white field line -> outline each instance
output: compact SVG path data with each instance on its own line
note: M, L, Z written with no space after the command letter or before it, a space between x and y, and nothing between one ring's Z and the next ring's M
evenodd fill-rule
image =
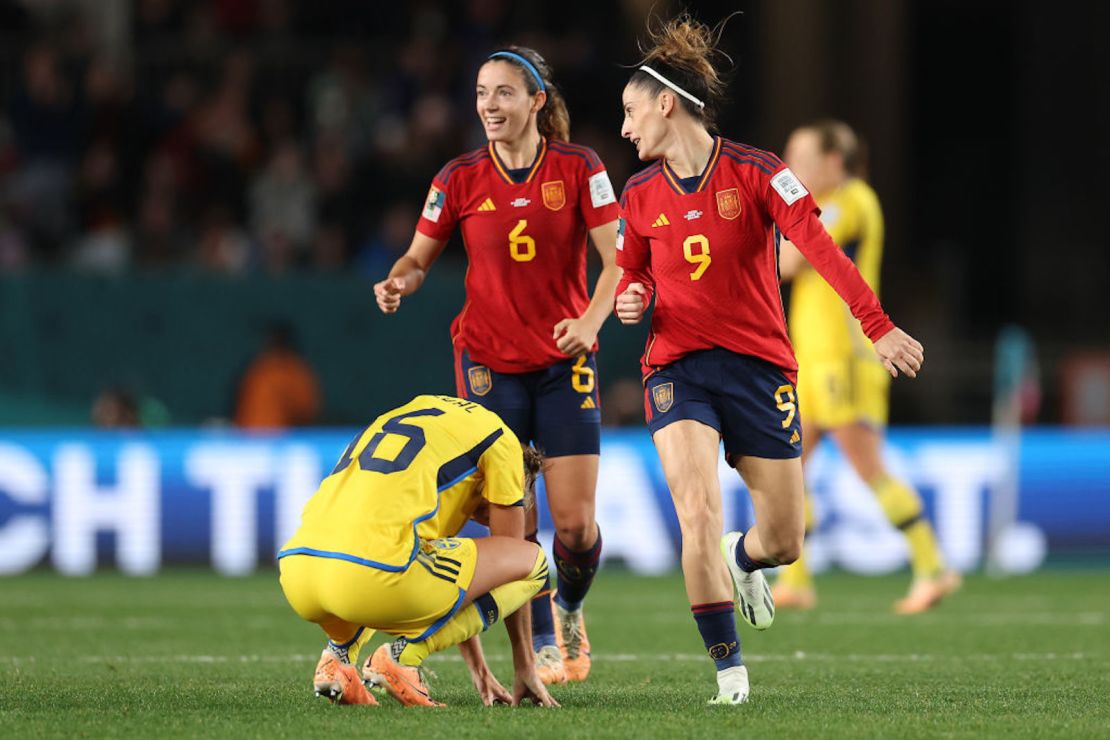
M797 651L791 654L771 655L750 655L745 657L746 663L781 662L841 662L864 663L945 662L996 662L1007 660L1038 662L1091 660L1103 658L1100 654L1086 652L981 654L854 654L817 653ZM78 663L95 664L126 663L139 664L162 663L220 664L249 663L288 664L312 664L320 658L317 654L260 655L217 655L179 654L162 656L150 655L86 655L73 658ZM604 654L593 654L593 661L621 663L652 662L708 662L707 655L695 653L630 654L626 653ZM20 665L40 662L36 656L0 656L0 664ZM455 653L432 656L434 662L461 662L461 656ZM486 655L488 661L499 663L511 661L510 655Z
M1100 612L1077 612L1073 613L1045 612L1016 612L961 614L947 614L939 612L908 616L884 612L817 612L805 614L781 612L777 616L781 623L831 625L895 625L904 626L910 624L950 625L969 627L993 627L1003 625L1056 626L1101 626L1107 623L1107 614ZM643 618L655 623L688 623L690 619L688 615L667 612Z
M784 612L779 614L779 622L793 624L849 625L889 625L925 624L973 627L991 627L1005 625L1052 626L1101 626L1107 624L1108 616L1105 612L1088 611L1071 613L1047 612L1007 612L967 614L949 614L939 611L909 617L883 612L833 612L820 611L806 614ZM0 616L0 631L44 630L61 629L87 630L96 629L144 631L174 629L183 621L172 617L127 617L122 619L93 616L39 616L22 619ZM666 612L639 617L653 623L686 624L691 621L688 613ZM287 617L250 617L235 623L241 628L261 628L288 621Z

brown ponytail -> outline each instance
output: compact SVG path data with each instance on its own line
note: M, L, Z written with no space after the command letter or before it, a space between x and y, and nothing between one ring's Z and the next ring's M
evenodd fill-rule
M570 131L570 118L563 96L554 83L550 67L541 55L531 48L513 45L505 47L501 50L522 56L533 65L543 79L547 100L544 106L537 114L537 126L540 134L552 140L569 141ZM541 90L531 71L517 60L507 56L497 56L495 51L491 56L494 60L508 63L520 69L528 95L534 95Z
M636 69L629 82L646 87L653 96L670 89L656 78L638 67L646 65L704 103L704 109L680 94L676 96L679 104L691 115L705 124L707 128L712 127L714 114L725 89L725 82L713 62L715 56L731 59L717 48L727 18L713 28L692 18L689 14L684 13L667 21L659 21L649 17L647 27L648 45L641 44L640 49L644 56L636 65Z

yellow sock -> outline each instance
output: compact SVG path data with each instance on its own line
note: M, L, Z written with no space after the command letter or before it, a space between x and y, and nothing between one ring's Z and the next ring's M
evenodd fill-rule
M931 526L923 516L923 506L919 495L907 485L890 476L883 476L869 484L889 521L903 532L907 540L910 550L912 568L915 578L929 578L936 577L944 571L944 563Z
M803 551L795 562L780 569L775 582L797 590L807 590L813 588L813 579L806 560L804 546ZM815 516L812 498L806 490L804 510L805 514L805 531L807 535L815 524Z
M547 581L548 567L543 549L537 546L533 569L525 579L504 584L477 598L434 633L419 642L409 642L396 660L403 665L418 666L430 655L462 642L490 627L502 617L513 613L529 602Z

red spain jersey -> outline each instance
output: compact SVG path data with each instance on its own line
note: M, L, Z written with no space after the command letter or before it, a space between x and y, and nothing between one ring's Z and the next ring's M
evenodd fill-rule
M445 241L460 226L469 261L466 282L467 301L451 327L453 344L468 351L472 359L499 372L517 373L541 370L567 358L557 348L552 336L555 324L565 318L578 318L590 304L586 282L587 230L617 220L619 211L605 167L594 151L584 146L543 139L537 157L521 182L516 182L491 145L450 161L434 178L417 230L430 237Z
M717 136L706 169L688 191L665 162L657 162L629 179L621 196L622 217L617 236L617 262L625 271L616 293L620 295L631 282L641 282L655 298L651 329L642 362L645 377L691 352L703 349L722 348L767 360L796 380L797 365L786 329L779 284L776 227L793 242L849 306L872 342L894 326L849 258L835 244L820 223L818 206L801 183L776 155Z

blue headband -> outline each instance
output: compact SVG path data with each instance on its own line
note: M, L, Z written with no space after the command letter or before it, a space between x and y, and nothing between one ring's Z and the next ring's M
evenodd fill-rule
M521 55L510 51L499 51L492 54L487 59L492 60L498 58L506 58L511 59L521 64L535 79L538 85L540 91L546 92L546 87L542 77L538 70L528 59Z

